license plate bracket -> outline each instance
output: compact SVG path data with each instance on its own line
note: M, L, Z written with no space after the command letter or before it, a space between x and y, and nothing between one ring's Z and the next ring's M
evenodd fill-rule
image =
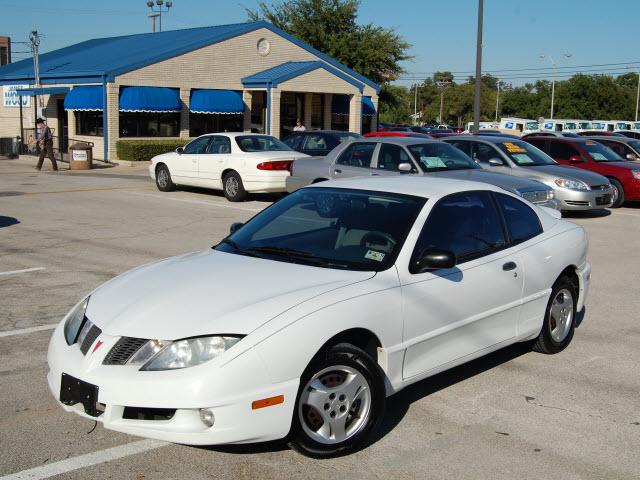
M62 373L60 396L60 400L63 404L71 406L81 402L86 413L92 416L96 417L100 416L103 412L97 409L98 394L99 387L74 377L66 373Z
M610 203L611 201L612 196L609 194L605 194L605 195L597 197L596 198L596 204L599 205L604 205Z

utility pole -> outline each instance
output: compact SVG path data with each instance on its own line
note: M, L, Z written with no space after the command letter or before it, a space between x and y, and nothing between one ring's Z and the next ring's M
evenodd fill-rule
M481 88L482 40L483 18L483 0L478 0L478 19L477 34L476 57L476 71L475 86L474 109L474 118L473 133L478 135L479 131L480 111L481 104L480 100Z
M40 38L38 33L35 29L34 31L30 32L29 39L30 41L34 67L34 76L35 88L40 88L39 61L39 50ZM35 94L34 101L34 114L36 118L34 118L34 130L36 126L37 117L39 116L40 112L38 112L38 105L40 102L40 107L43 108L42 102L42 98Z
M495 118L494 122L497 123L498 123L499 102L500 88L500 80L498 80L497 83L497 88L496 107Z
M414 116L413 121L414 119L414 124L417 124L417 109L418 89L418 85L416 82L415 86L415 90L414 109Z
M558 62L555 61L551 55L542 54L538 57L542 59L546 58L550 60L553 69L552 84L551 103L550 120L553 120L554 110L555 85L555 79L557 75L557 66ZM565 53L562 57L569 58L573 55L570 53Z
M638 113L640 106L640 70L638 73L638 80L637 97L636 101L635 118L635 122L639 121L638 120Z
M443 125L444 105L444 95L445 89L451 82L452 81L444 80L440 80L435 82L440 91L440 102L439 123Z

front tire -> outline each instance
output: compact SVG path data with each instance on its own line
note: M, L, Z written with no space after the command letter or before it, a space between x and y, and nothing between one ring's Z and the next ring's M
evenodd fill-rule
M167 166L161 163L156 170L156 183L157 187L160 191L167 192L175 190L175 185L172 180L170 172Z
M227 199L232 202L237 202L244 201L247 197L247 193L244 188L242 180L239 174L235 171L231 171L223 176L223 188L224 194Z
M540 333L533 346L533 350L547 354L555 354L565 349L571 341L574 335L577 300L576 287L570 279L565 276L561 276L556 282L553 287L546 311L543 326Z
M624 189L622 185L618 180L611 178L610 181L613 190L612 194L613 202L611 208L619 208L624 204L625 200L625 196Z
M316 458L330 457L347 453L363 445L380 423L384 414L386 398L384 383L379 367L366 352L350 344L339 344L320 354L307 368L302 376L294 410L292 428L289 439L289 446L302 454Z

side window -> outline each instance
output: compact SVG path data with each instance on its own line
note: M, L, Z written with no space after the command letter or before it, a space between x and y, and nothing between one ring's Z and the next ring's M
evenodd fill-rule
M430 213L423 227L414 252L415 257L427 249L440 249L452 251L456 256L459 263L475 259L493 253L507 245L501 219L489 192L475 191L454 194L446 197L438 202Z
M398 165L401 163L408 163L414 165L405 150L400 145L386 144L382 144L379 152L377 165L377 169L388 171L399 171Z
M294 150L298 150L303 135L292 135L283 141L284 143Z
M356 167L370 168L371 159L377 143L356 143L347 147L339 156L336 163L342 165Z
M310 134L305 137L302 148L304 150L327 150L327 144L324 137L316 134Z
M470 157L472 156L471 151L471 144L470 142L458 141L451 141L450 144L462 151L468 156Z
M184 148L184 153L189 154L202 154L206 152L206 148L211 138L212 137L207 136L201 137L194 140L188 144Z
M504 194L496 193L496 198L505 219L511 244L513 245L521 243L542 233L542 227L539 218L535 212L527 205L524 202Z
M473 160L482 164L489 165L489 160L494 158L502 160L501 156L492 146L485 144L479 143L473 144Z
M623 144L616 142L612 142L604 141L606 142L601 142L599 143L604 143L605 145L613 150L620 156L624 159L626 157L627 153L632 153L631 151L627 152L627 149L624 144Z
M579 152L574 148L568 144L563 142L557 141L553 141L550 146L549 153L550 156L555 159L569 160L572 155L579 155Z
M229 138L221 136L213 136L207 148L207 153L212 154L227 154L231 153L231 146Z

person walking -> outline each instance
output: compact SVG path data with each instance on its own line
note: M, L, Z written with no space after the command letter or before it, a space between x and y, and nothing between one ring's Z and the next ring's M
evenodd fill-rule
M40 147L39 159L35 170L41 170L44 160L46 154L51 161L54 171L58 171L58 167L53 152L53 136L50 129L42 118L38 118L35 125L40 129L37 138L37 142Z
M304 125L302 124L300 119L298 119L297 118L295 127L293 129L294 132L302 132L306 131L306 129Z

